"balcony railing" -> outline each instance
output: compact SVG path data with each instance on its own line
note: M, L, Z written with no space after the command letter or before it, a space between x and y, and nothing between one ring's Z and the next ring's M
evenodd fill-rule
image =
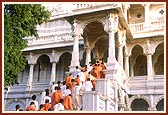
M129 24L129 27L132 32L136 32L143 31L143 27L144 23L139 23L135 24Z
M129 26L130 30L134 33L135 32L141 32L146 31L146 29L144 25L146 24L144 22L142 23L129 24ZM148 27L147 28L151 30L165 29L164 28L164 20L160 20L158 21L152 21L150 22Z
M67 41L72 41L73 39L72 35L69 33L65 33L67 34L57 35L43 36L42 36L38 38L33 37L29 38L24 38L28 41L28 45L34 44L38 44L41 43L39 44L46 42L44 43L53 42L58 42L56 43Z

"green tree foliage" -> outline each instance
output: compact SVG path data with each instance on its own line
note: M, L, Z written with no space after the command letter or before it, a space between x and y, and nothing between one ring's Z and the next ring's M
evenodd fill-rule
M25 67L26 61L22 54L22 50L26 47L27 43L27 41L23 39L24 37L33 36L38 37L37 31L36 29L36 25L41 24L49 20L51 13L45 9L45 7L40 4L5 4L4 7L4 86L11 85L15 83L17 81L19 72L23 71Z

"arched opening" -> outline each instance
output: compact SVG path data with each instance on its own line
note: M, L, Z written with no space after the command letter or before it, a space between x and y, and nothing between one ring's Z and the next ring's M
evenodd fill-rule
M136 59L136 61L134 67L134 75L137 76L143 76L147 75L147 61L146 56L142 55L139 55Z
M135 45L133 49L132 50L132 55L130 57L130 75L133 76L143 76L147 75L147 59L145 55L143 54L143 50L141 46L139 45Z
M106 49L105 53L104 51L103 61L107 63L108 53L108 49Z
M61 80L59 81L63 81L65 78L66 77L65 72L68 72L69 71L69 67L71 62L71 54L68 52L63 53L60 57L59 60L59 61L56 66L56 81Z
M164 73L164 43L162 43L158 45L155 51L155 55L154 53L153 58L155 60L154 63L154 69L155 75L163 75Z
M157 111L164 111L164 99L160 100L156 106Z
M159 55L159 56L155 65L155 75L163 75L164 73L164 54L163 54Z
M94 22L89 23L85 28L83 32L83 35L85 43L85 47L87 48L91 48L92 50L90 53L90 60L92 61L104 58L108 58L103 56L108 48L108 34L104 31L104 27L103 26L100 22L96 21L92 21ZM95 54L94 59L93 58L91 52L94 54ZM82 56L86 58L89 57L87 56ZM84 55L89 55L85 53L84 53ZM84 59L86 60L88 59Z
M33 81L34 83L38 82L42 82L49 83L50 82L51 74L52 65L51 65L49 57L47 55L43 55L39 57L37 61L37 63L34 68L34 72Z
M80 66L83 67L86 65L86 51L84 51L82 59L80 62ZM94 63L95 61L93 52L91 50L91 63Z
M9 104L6 108L7 111L16 111L15 107L18 103L19 104L21 109L24 110L25 109L25 105L20 101L13 101L13 102Z
M25 69L21 72L18 74L18 82L22 84L26 84L27 82L27 80L29 76L30 64L29 66L28 61L26 61Z
M149 106L147 102L143 99L135 99L131 104L132 111L148 111Z

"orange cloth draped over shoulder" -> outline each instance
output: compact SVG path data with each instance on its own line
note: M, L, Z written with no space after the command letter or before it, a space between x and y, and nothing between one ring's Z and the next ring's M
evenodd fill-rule
M45 103L44 106L44 110L47 111L50 109L51 109L52 105L49 103Z
M66 110L73 110L72 99L72 97L68 95L68 97L67 95L64 99L64 104L63 104Z
M26 110L27 111L36 111L35 106L33 105L31 105L27 107Z
M65 80L66 84L66 86L70 86L71 82L71 79L73 79L73 77L74 76L70 75L68 76L67 76Z
M70 85L70 87L71 93L72 91L76 85L76 82L72 82Z
M58 90L54 92L52 96L52 101L53 103L52 104L53 106L58 103L61 98L62 100L62 92L59 90Z

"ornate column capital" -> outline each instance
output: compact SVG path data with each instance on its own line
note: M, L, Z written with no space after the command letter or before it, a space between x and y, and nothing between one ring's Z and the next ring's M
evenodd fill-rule
M121 47L121 45L124 46L126 45L126 32L125 28L121 28L120 30L119 28L118 35L118 42Z
M56 52L55 50L52 50L50 62L53 63L57 63L59 61L59 57Z
M153 54L151 50L151 46L150 41L148 38L146 41L146 55L152 55Z
M109 30L107 31L111 32L114 31L114 32L118 31L118 27L119 19L118 12L110 12L109 15L109 23L108 27L109 25Z
M72 34L74 38L80 38L81 36L81 30L80 25L80 21L76 19L74 19L72 23L72 26L73 34Z
M125 45L124 50L124 55L125 57L129 57L130 56L128 52L128 49Z
M28 64L31 65L35 65L37 61L37 58L31 51L30 54L28 57Z

